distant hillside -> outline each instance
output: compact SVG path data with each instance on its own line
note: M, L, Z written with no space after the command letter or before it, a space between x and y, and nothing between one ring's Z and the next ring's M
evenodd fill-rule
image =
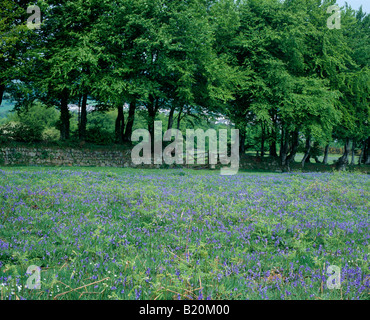
M7 99L3 99L2 104L0 106L0 118L2 118L6 117L6 114L14 108L15 102L12 101Z

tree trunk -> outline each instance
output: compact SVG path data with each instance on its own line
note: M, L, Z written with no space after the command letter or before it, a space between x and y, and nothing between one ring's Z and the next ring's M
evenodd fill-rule
M183 111L183 107L181 107L179 111L178 117L177 120L177 130L180 130L180 125L182 117L181 116Z
M60 130L60 136L61 140L67 140L69 139L70 131L70 115L69 111L68 106L69 93L67 89L64 89L61 95L61 101L60 112L61 110L60 119L61 123Z
M136 104L136 100L133 100L130 104L128 118L124 135L124 141L126 142L130 142L131 140L133 126L135 118Z
M244 131L241 130L239 131L240 135L240 140L239 151L242 156L246 155L245 154L246 149L245 147L246 139L246 135Z
M171 107L168 120L168 124L167 129L169 129L167 130L172 129L173 125L173 118L176 107L174 104L172 107L171 105Z
M348 161L349 143L350 143L348 138L346 138L344 148L344 153L338 160L336 166L338 170L344 170L346 165L347 163L348 165Z
M246 139L246 135L245 128L246 128L243 116L240 116L235 118L235 128L239 130L239 152L240 156L244 156L245 154L246 149L245 147Z
M3 97L5 90L5 84L1 83L0 84L0 106L2 103Z
M281 164L283 171L290 171L289 165L289 161L287 161L287 159L289 148L289 132L288 134L287 130L283 129L282 132L281 141L280 156L281 160Z
M283 127L281 131L280 145L279 156L283 164L283 162L287 159L284 159L284 161L282 161L283 159L284 143L285 131Z
M362 163L363 158L365 150L366 144L366 140L364 140L362 144L362 147L358 162L358 165L361 165Z
M78 104L78 129L80 132L81 116L81 105L82 97L80 94Z
M324 154L323 163L324 164L326 165L328 162L328 158L329 144L327 144L325 148Z
M367 166L368 165L370 164L370 136L367 140L366 147L364 155L364 162Z
M82 99L81 110L81 114L79 130L79 140L81 141L85 141L86 139L86 135L87 117L87 93L84 93Z
M293 162L295 158L298 149L299 143L299 131L298 129L293 132L293 135L292 140L293 138L292 144L292 148L290 153L288 157L287 156L287 160L289 164Z
M117 116L115 124L115 139L116 143L121 144L123 143L124 122L123 104L124 103L119 103L116 105L117 109Z
M157 99L152 96L150 96L149 99L149 103L147 104L148 114L148 130L150 134L151 142L151 146L152 154L154 151L154 124L156 115L158 108L158 103Z
M270 142L269 153L269 154L271 157L275 157L275 159L278 155L277 156L276 140L276 135L274 138L273 136Z
M278 158L277 151L276 145L277 143L277 121L276 114L273 114L271 117L272 121L273 125L272 123L270 138L269 153L270 157Z
M306 149L305 154L301 162L302 166L303 169L304 167L304 166L310 154L311 148L311 138L309 135L306 140Z
M350 165L355 165L355 148L356 144L355 140L352 140L351 156L351 161Z
M265 146L265 127L263 123L261 123L262 134L261 135L261 157L264 157L265 151L264 152Z

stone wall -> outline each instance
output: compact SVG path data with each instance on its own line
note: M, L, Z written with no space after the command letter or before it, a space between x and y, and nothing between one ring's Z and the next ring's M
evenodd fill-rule
M130 151L110 150L100 150L78 149L68 148L70 149L22 147L2 147L0 150L0 165L27 165L64 166L92 166L123 167L127 167L131 166L131 162Z
M34 147L18 146L16 147L4 146L0 148L0 165L17 165L40 166L69 166L114 167L136 167L149 168L172 167L177 167L176 165L170 166L164 165L133 165L131 158L131 150L115 150L103 149L93 150L86 148L69 148L47 147ZM260 170L267 170L272 171L279 170L279 165L277 161L263 160L257 157L249 157L245 156L240 158L239 169ZM207 165L188 165L184 164L183 167L192 168L215 168ZM218 164L215 169L220 168Z

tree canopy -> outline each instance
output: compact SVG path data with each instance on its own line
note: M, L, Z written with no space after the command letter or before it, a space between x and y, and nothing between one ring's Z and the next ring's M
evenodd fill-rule
M309 159L316 145L324 147L334 140L362 149L362 162L370 162L369 96L370 82L369 60L370 54L369 27L370 17L361 10L355 11L348 6L341 8L340 29L329 28L327 8L336 1L298 0L109 0L19 1L1 0L0 41L0 104L5 91L10 93L17 102L16 108L21 112L38 102L60 111L60 119L56 124L62 140L70 140L71 132L69 103L77 103L80 109L77 136L82 141L87 140L87 100L95 100L97 113L116 112L114 142L121 143L129 141L136 115L143 116L149 131L153 136L155 120L164 109L168 117L167 129L177 125L185 118L205 118L215 116L228 120L240 130L240 150L243 154L251 145L263 155L268 152L271 157L280 157L281 164L288 167L302 144L305 154L302 164ZM29 30L26 26L28 5L38 5L42 13L41 29ZM348 157L347 148L340 162L346 163ZM255 138L249 139L252 131Z

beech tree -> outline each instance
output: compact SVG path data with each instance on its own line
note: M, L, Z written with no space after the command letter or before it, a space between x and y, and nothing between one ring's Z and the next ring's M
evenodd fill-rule
M347 70L342 76L342 81L340 84L340 90L342 94L340 101L343 118L341 125L336 127L335 135L345 143L344 153L338 161L338 166L341 167L348 163L350 141L352 141L352 164L354 164L354 153L357 142L361 147L361 158L359 162L370 163L369 147L370 125L370 71L369 67L370 61L370 41L368 35L368 30L370 26L370 19L369 15L365 15L361 8L357 13L347 6L343 14L343 20L347 23L347 27L343 31L348 43L348 45L351 50L351 56L353 63L349 64Z
M182 119L195 119L221 116L230 120L240 132L240 151L243 155L249 146L256 148L263 157L269 149L269 157L278 158L283 168L287 170L296 157L298 150L304 150L302 166L315 155L320 147L325 148L324 164L328 157L329 143L334 139L343 142L345 152L338 165L347 163L351 144L353 160L356 148L362 149L360 163L370 162L369 117L369 16L360 10L356 12L347 7L342 10L340 29L328 29L327 24L328 14L325 10L335 1L297 0L293 1L265 0L101 0L38 1L43 19L41 29L29 31L25 26L26 2L3 0L5 11L9 17L1 20L0 27L2 46L0 50L0 99L5 87L18 102L16 108L26 108L38 99L49 106L60 110L59 128L63 141L70 138L70 113L67 105L78 100L81 107L78 135L81 141L86 139L88 98L97 100L97 111L116 110L115 143L130 142L136 114L144 114L149 131L154 139L154 122L160 111L168 111L167 128L180 127Z
M27 28L26 21L28 16L26 10L28 1L22 0L1 0L0 5L0 86L0 106L1 104L6 87L10 85L12 80L14 80L17 67L25 57L24 55L27 50L27 43L29 42L33 32Z

